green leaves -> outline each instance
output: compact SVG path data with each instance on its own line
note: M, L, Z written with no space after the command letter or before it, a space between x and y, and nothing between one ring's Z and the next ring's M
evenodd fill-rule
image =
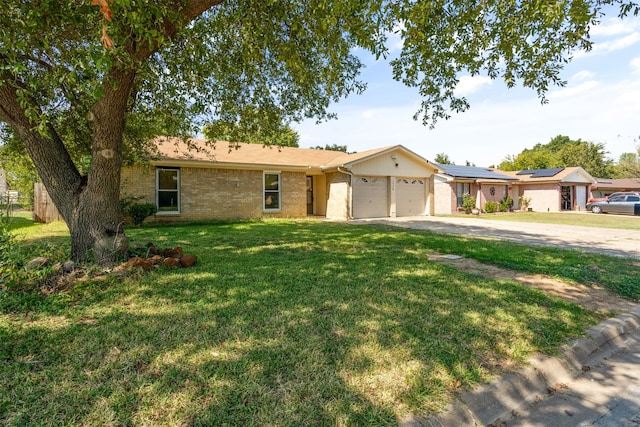
M362 63L355 53L362 47L381 59L391 55L386 36L395 32L402 37L402 49L390 62L394 78L416 88L423 101L415 117L429 125L469 108L468 101L454 92L461 76L485 73L493 79L501 79L509 87L519 84L533 88L543 101L550 85L564 85L559 73L574 50L589 49L588 30L601 15L603 8L614 1L588 0L549 2L515 2L511 0L471 1L466 0L400 1L323 0L248 2L194 2L110 0L56 1L38 0L27 5L17 0L4 1L0 18L0 69L24 81L39 115L52 108L69 108L85 97L94 101L103 97L104 79L111 67L132 67L137 70L138 83L131 106L132 112L143 102L146 111L156 111L178 133L201 128L200 123L219 119L236 123L251 108L278 112L285 122L313 117L322 121L333 117L328 106L344 97L365 90L366 84L357 79ZM105 51L100 41L103 19L108 22L108 37L114 41L113 50ZM617 2L621 15L639 12L634 2ZM92 105L83 106L88 113Z
M508 170L542 169L547 168L580 166L594 177L610 177L613 171L613 161L607 157L607 153L602 143L595 143L579 140L572 140L566 136L558 135L546 144L538 144L531 149L526 149L516 156L509 157L500 164L499 169Z

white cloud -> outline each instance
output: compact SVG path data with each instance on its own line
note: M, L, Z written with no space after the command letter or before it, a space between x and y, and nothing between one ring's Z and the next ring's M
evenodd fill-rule
M581 95L592 91L599 86L598 82L594 80L588 80L576 86L572 87L566 87L559 89L554 90L547 95L550 100L566 98L573 98L577 97Z
M590 80L594 78L595 78L596 74L590 71L586 70L582 70L572 75L570 78L571 81Z
M602 37L602 38L632 33L640 30L640 19L636 18L628 18L622 19L615 17L604 19L601 24L592 27L590 34L592 37L597 38Z
M573 54L574 59L597 55L604 55L629 48L640 42L640 18L623 18L622 20L618 18L611 18L606 20L601 24L593 27L590 32L591 38L593 44L591 52L578 51Z
M472 94L476 92L484 86L491 85L492 81L489 77L485 76L472 76L466 75L461 77L455 91L455 96L467 96Z
M635 32L625 36L609 41L594 45L592 52L596 54L604 54L621 50L630 47L634 45L640 41L640 32Z

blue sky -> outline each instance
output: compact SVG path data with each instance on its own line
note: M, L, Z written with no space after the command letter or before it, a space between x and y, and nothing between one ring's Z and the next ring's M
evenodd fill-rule
M622 152L635 152L640 142L640 17L620 19L613 17L603 17L602 24L591 29L591 40L595 43L592 51L575 55L573 61L565 67L562 77L569 83L564 87L552 87L547 96L549 103L542 105L534 90L519 87L508 89L501 80L492 81L484 77L463 77L457 90L471 102L471 109L464 113L454 114L448 121L440 120L432 130L411 118L418 109L420 99L416 89L408 88L392 79L389 64L364 57L367 67L361 78L369 84L364 95L353 95L330 108L338 115L338 119L317 125L312 120L292 126L300 133L300 148L329 144L347 145L349 151L361 151L386 146L400 144L432 161L438 153L446 153L454 164L464 164L468 161L478 166L498 165L507 155L514 155L539 143L545 144L558 135L604 144L609 157L617 161Z

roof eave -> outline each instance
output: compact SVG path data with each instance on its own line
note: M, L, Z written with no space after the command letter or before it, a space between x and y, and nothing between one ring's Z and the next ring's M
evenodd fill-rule
M150 163L155 166L169 166L213 168L222 169L262 170L275 170L298 171L314 171L321 172L321 167L310 165L297 165L269 164L265 163L261 164L251 163L222 162L186 159L168 159L167 158L152 160Z

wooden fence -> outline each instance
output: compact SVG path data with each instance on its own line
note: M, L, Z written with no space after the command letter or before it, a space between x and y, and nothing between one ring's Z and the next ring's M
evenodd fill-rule
M34 183L34 196L33 219L37 222L47 223L55 221L63 220L49 195L46 189L42 183Z

